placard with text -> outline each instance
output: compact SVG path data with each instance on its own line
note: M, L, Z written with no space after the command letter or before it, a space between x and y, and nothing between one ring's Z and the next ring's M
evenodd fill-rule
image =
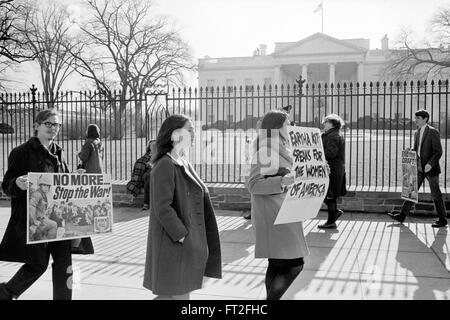
M418 204L418 193L417 160L417 156L416 151L406 150L402 150L402 190L401 197L402 199L411 201Z
M274 224L280 224L304 221L316 217L320 209L326 195L329 184L329 180L321 136L321 131L317 128L313 128L292 126L288 126L289 139L292 152L293 162L293 166L292 171L295 175L295 181L293 185L288 187L287 195L280 209Z
M28 179L30 183L27 193L27 244L57 241L81 238L100 233L112 232L113 216L112 191L110 175L106 174L50 173L28 173Z

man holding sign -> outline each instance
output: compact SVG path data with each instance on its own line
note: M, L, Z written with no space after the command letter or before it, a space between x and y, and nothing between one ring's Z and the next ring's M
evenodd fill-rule
M417 182L419 190L425 178L429 181L431 193L439 220L432 224L432 227L439 228L447 226L446 210L439 184L439 175L441 172L439 161L442 155L442 149L440 137L438 130L428 125L430 116L427 110L422 109L415 112L415 121L418 128L414 137L414 151L417 151ZM402 223L404 222L414 202L406 200L403 205L400 211L395 210L388 214L395 220Z
M28 173L32 172L47 173L68 173L68 168L63 156L62 148L58 145L54 141L61 127L61 115L53 109L39 111L35 119L34 128L34 135L28 141L12 150L8 158L8 168L3 179L2 187L6 194L11 197L11 216L0 246L0 261L18 262L23 264L13 277L5 283L0 283L0 300L17 298L31 286L46 271L51 255L53 260L52 269L53 299L58 300L70 300L72 296L72 242L68 240L52 242L48 242L33 244L27 244L27 234L30 228L35 231L46 233L46 238L53 237L56 224L48 219L44 212L47 208L47 193L50 182L43 177L38 179L35 184L42 192L34 194L31 200L32 214L33 215L31 224L27 224L27 192L31 191ZM77 250L86 254L93 253L93 247L90 238L84 238Z

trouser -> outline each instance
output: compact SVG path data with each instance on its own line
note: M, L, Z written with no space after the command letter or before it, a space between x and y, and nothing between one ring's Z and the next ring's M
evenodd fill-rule
M150 193L149 195L150 189L150 174L146 174L143 176L144 182L144 204L149 204L150 202Z
M302 257L294 259L268 259L268 267L266 272L265 281L266 290L267 296L267 300L279 300L302 270L303 268L304 262Z
M327 206L328 212L328 216L327 223L332 223L336 222L337 214L337 199L335 198L325 198L324 202Z
M54 300L72 300L72 267L71 248L70 241L62 241L60 242L51 242L46 245L47 253L47 262L50 255L53 257L52 269L53 297ZM6 284L6 288L13 296L17 298L31 286L46 270L48 266L48 261L47 264L31 264L27 263L22 266L17 272Z
M430 187L432 197L437 214L441 222L447 222L446 215L446 211L445 206L442 195L439 185L439 175L430 176L426 175L422 172L418 171L418 190L419 190L425 178L428 180ZM408 215L414 203L407 200L403 203L400 214L404 217Z

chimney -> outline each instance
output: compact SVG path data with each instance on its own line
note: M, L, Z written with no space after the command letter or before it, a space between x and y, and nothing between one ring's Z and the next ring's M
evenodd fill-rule
M265 56L266 54L267 45L265 44L260 44L260 54L261 56Z
M389 50L389 40L387 36L387 34L385 34L383 38L381 40L381 49L384 51Z

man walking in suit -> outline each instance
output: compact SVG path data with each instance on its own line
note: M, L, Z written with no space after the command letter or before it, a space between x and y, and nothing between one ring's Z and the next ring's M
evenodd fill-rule
M439 187L439 175L441 172L439 161L442 155L442 147L438 130L428 125L430 116L427 110L422 109L415 112L415 121L418 128L415 134L414 141L414 149L417 153L418 165L418 190L426 177L429 183L434 204L439 220L432 224L432 227L438 228L447 226L446 210L441 191ZM403 223L413 204L411 201L405 201L400 211L395 210L387 214L395 220Z

